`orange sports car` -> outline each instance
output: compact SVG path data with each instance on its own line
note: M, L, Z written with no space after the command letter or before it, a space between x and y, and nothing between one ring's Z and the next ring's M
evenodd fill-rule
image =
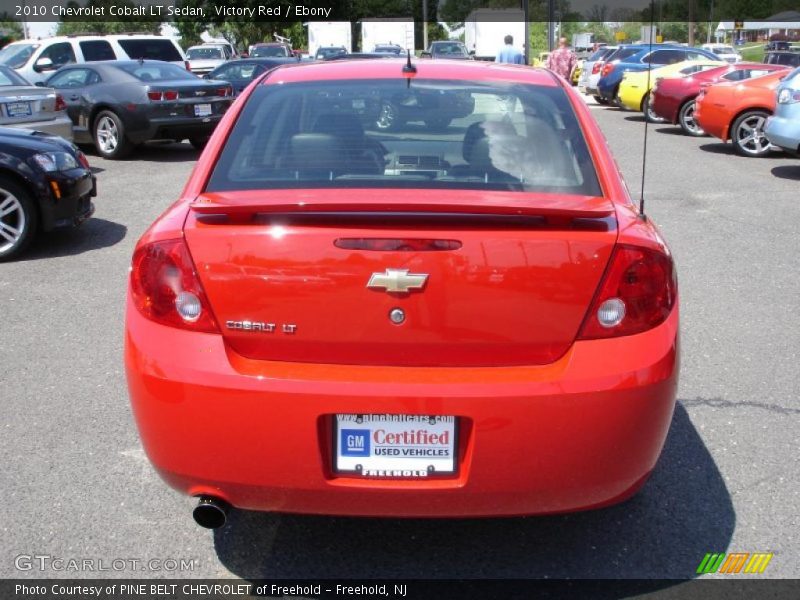
M732 142L734 150L742 156L759 157L766 155L772 147L764 134L764 128L768 117L775 111L775 91L780 81L785 75L785 71L778 71L767 75L739 82L727 82L702 87L697 99L695 120L707 133L723 140Z

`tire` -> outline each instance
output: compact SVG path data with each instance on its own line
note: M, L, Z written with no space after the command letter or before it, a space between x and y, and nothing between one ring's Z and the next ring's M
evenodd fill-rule
M192 146L196 149L202 151L206 146L210 138L209 136L197 136L189 138L189 140Z
M678 123L685 134L695 137L701 137L707 135L703 129L697 123L694 118L694 113L696 106L696 99L691 99L683 104L679 109L678 118Z
M665 123L666 119L660 117L654 112L650 106L650 95L649 93L645 95L642 101L642 111L646 120L651 123Z
M746 111L734 121L730 131L730 136L734 149L739 155L749 157L763 157L770 153L769 147L770 143L766 138L763 131L766 120L769 116L768 112L761 110Z
M601 96L597 95L593 96L594 100L599 104L604 105L608 105L609 101L605 98Z
M425 120L426 125L431 129L435 131L442 131L447 129L452 121L452 119L447 117L439 117Z
M102 157L111 160L121 159L130 154L133 149L134 145L126 138L124 126L119 117L113 111L103 110L95 117L93 125L93 139L97 153Z
M397 105L390 101L387 100L382 102L375 123L376 128L381 131L395 131L401 126L402 122L400 115L400 110Z
M15 258L23 252L35 236L38 223L38 216L34 202L29 192L15 181L6 177L0 176L0 262Z

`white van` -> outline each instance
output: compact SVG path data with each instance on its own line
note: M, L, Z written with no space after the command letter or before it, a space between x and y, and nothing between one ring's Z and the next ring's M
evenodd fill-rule
M171 62L188 68L185 54L175 39L158 35L140 34L116 34L114 35L81 35L53 37L41 40L24 40L11 43L0 50L0 64L12 68L32 84L43 81L57 69L67 64L110 60L149 59Z
M742 58L741 56L732 46L724 44L707 43L702 45L701 48L715 54L721 59L726 61L729 63L736 63L741 62Z

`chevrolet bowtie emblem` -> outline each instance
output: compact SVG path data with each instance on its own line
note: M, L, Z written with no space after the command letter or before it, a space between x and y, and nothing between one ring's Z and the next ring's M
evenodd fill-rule
M404 293L414 289L421 289L425 284L429 274L410 274L407 269L386 269L385 273L373 273L366 287L373 289L382 289L387 292Z

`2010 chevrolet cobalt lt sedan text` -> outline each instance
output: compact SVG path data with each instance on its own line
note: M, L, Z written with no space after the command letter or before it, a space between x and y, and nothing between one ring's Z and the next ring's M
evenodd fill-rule
M561 80L544 69L487 63L389 60L309 64L270 71L245 91L220 123L178 201L140 239L133 256L127 305L125 355L131 401L146 452L161 476L174 488L202 499L194 518L210 528L224 523L226 507L318 514L451 517L538 514L595 508L623 500L641 488L661 453L673 412L678 374L678 299L673 259L657 228L632 203L602 134L580 98ZM376 125L387 103L414 108L408 120L389 131ZM472 108L440 128L426 126L455 105Z

